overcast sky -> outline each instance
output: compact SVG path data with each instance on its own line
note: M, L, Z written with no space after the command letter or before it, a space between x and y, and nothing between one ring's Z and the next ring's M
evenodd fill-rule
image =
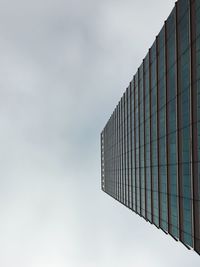
M200 257L154 227L104 193L100 189L100 133L123 93L153 42L174 5L174 0L36 0L32 1L22 0L0 0L0 167L0 266L5 267L159 267L196 267L200 266Z

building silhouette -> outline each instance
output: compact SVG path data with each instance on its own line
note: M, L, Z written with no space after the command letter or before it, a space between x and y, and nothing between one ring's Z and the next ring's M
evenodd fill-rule
M200 0L178 0L173 9L149 51L112 114L101 134L101 184L102 190L126 206L145 219L184 244L187 248L192 248L200 255Z

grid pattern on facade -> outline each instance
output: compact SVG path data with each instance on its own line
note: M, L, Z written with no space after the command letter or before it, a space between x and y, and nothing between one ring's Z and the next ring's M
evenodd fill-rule
M172 11L152 46L119 102L101 134L101 184L102 190L138 214L190 248L200 254L200 0L179 0Z

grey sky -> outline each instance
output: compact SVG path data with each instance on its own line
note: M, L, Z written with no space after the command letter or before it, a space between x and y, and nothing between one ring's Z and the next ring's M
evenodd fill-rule
M100 132L153 42L174 4L173 0L127 0L123 1L115 0L65 0L42 0L29 1L0 0L0 120L1 124L0 139L0 165L0 266L7 267L126 267L166 267L189 266L196 267L200 265L200 258L193 252L187 250L181 244L176 242L100 191Z

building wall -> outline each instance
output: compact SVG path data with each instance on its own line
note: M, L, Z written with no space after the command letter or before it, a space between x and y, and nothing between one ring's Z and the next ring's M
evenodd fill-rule
M118 104L101 134L101 174L102 190L144 218L186 245L188 248L192 248L200 254L200 117L200 0L179 0L172 11L156 39Z

